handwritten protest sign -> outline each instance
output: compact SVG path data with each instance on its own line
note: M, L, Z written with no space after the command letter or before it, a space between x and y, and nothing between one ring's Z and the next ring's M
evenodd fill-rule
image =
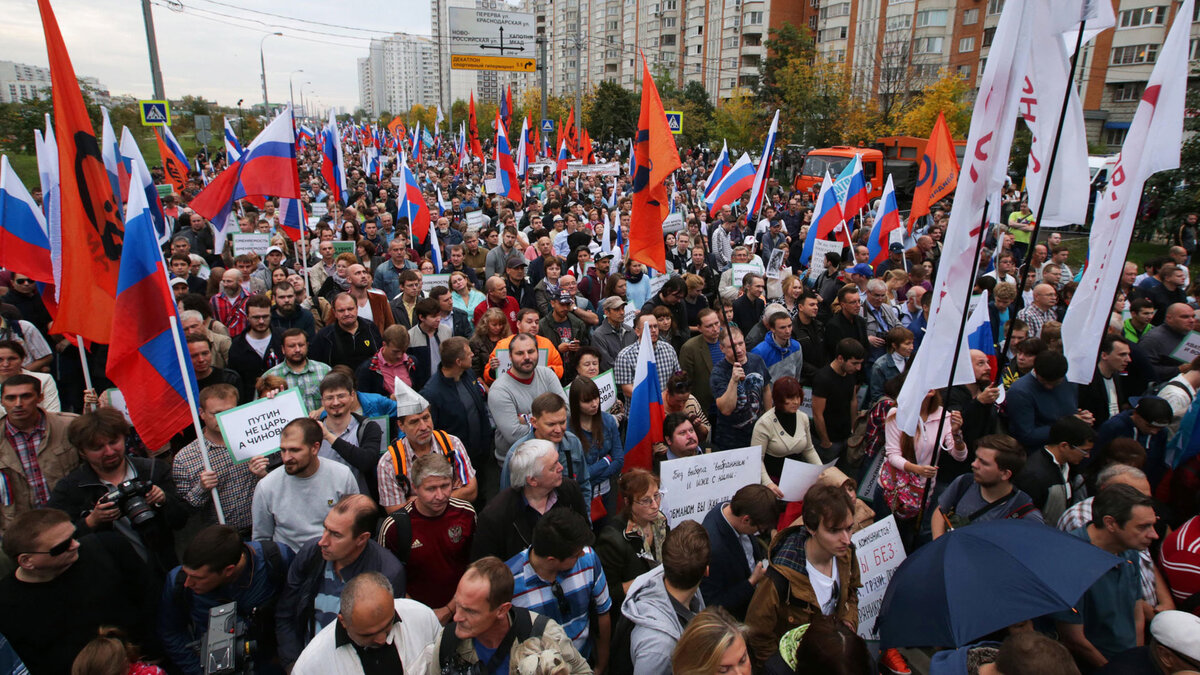
M328 212L328 205L324 202L315 202L309 205L311 210L312 215L318 218L324 217Z
M733 287L741 287L745 275L752 272L761 274L762 272L759 266L751 263L733 263L731 267L732 271L731 275Z
M858 594L859 619L858 624L858 634L866 640L878 640L878 634L875 625L890 578L906 557L905 550L894 517L888 517L852 535L860 568L861 587Z
M759 483L761 475L761 448L757 446L733 450L729 450L666 461L660 464L660 473L664 495L663 510L670 524L674 526L685 520L702 521L707 512L730 500L736 491L746 485Z
M664 273L659 273L650 279L650 293L651 297L657 295L671 275Z
M616 400L616 387L613 369L610 369L591 378L598 388L600 393L600 409L606 412L610 410ZM570 391L570 384L564 390L569 399Z
M299 390L291 387L272 398L264 398L217 414L216 419L226 446L236 463L245 462L257 456L274 452L280 448L279 438L285 425L295 419L307 416L307 412Z
M825 255L830 252L841 253L844 243L841 241L832 241L817 239L814 243L812 254L809 263L809 277L814 280L825 268Z
M1179 344L1177 348L1171 354L1172 358L1189 364L1196 356L1200 356L1200 332L1190 331Z
M468 230L475 230L477 231L483 228L489 220L487 215L480 210L467 212L465 215Z

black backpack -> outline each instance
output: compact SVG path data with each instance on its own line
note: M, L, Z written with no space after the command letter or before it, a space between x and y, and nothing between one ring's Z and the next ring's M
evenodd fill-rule
M441 674L451 674L476 675L490 672L510 653L514 643L543 635L550 620L547 616L533 613L524 608L513 606L511 612L512 623L509 631L495 652L492 661L487 664L480 663L468 664L457 658L457 650L460 640L456 635L454 622L448 623L443 630L439 646L439 663Z

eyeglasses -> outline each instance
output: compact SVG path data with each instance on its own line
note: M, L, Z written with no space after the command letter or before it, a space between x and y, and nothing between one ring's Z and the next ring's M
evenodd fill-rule
M16 284L27 285L31 285L35 283L32 279L12 279L12 283Z
M75 540L73 536L51 547L46 551L27 551L26 554L44 554L53 557L57 557L69 551L72 545Z
M665 495L664 491L659 491L654 494L635 500L635 503L641 506L647 507L654 506L661 503Z
M567 619L570 614L570 606L565 593L559 582L556 579L551 585L551 590L556 600L561 619Z

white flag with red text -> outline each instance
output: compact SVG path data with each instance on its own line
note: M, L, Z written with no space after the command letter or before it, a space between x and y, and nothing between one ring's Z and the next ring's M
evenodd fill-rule
M1064 320L1062 331L1070 340L1064 341L1064 351L1069 363L1067 380L1085 385L1092 380L1100 342L1108 324L1114 296L1124 265L1139 208L1143 184L1155 172L1177 168L1180 162L1188 71L1189 36L1194 0L1184 0L1161 50L1125 139L1118 161L1111 173L1108 187L1097 201L1089 241L1087 265Z
M1004 184L1023 82L1030 51L1031 25L1043 3L1039 0L1007 0L1001 13L974 107L965 155L955 191L954 200L933 290L928 328L898 399L897 423L905 433L915 434L921 405L928 390L945 387L951 373L952 355L973 285L972 270L977 259L975 252L988 197L1000 191Z

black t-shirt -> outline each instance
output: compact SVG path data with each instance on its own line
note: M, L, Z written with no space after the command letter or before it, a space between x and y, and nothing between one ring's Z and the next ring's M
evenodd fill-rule
M80 539L79 559L60 576L46 583L29 583L21 581L11 574L0 582L0 631L9 641L32 673L69 673L74 659L84 645L97 636L99 626L116 626L126 632L134 642L144 645L149 624L148 603L153 591L146 586L149 575L144 564L122 536L116 534L89 535Z
M826 399L823 418L830 441L837 442L847 439L851 433L852 421L850 416L851 406L857 381L855 375L840 375L829 364L817 371L813 378L812 395Z

